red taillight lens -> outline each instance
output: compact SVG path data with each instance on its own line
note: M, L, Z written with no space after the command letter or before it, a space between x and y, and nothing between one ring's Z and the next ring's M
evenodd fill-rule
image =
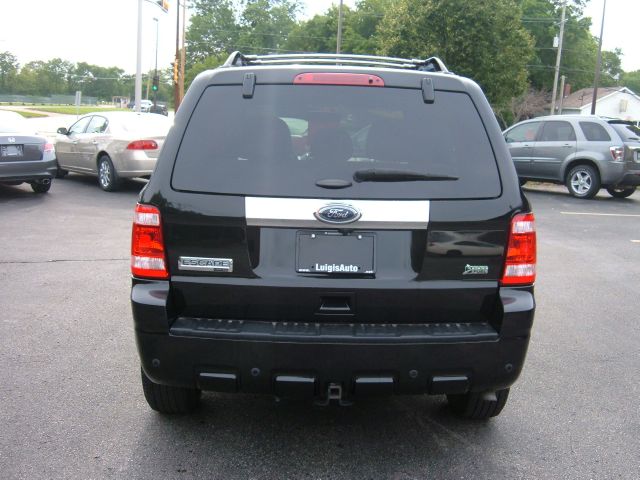
M375 75L363 74L333 73L304 73L297 75L294 79L294 84L329 85L352 86L361 86L384 87L384 80L380 77Z
M519 214L512 218L508 242L504 272L500 284L506 286L534 284L536 276L536 244L535 219L533 214L530 213L526 214Z
M619 147L610 147L610 151L614 161L623 161L624 157L624 147L623 147L617 146Z
M158 149L158 145L156 141L152 140L137 140L131 142L127 145L127 149L132 150L154 150Z
M54 145L51 143L45 143L43 148L43 152L54 152Z
M167 279L169 276L166 266L164 245L162 233L160 211L155 207L137 204L135 209L135 213L132 234L131 261L131 271L134 276L139 277L162 279Z

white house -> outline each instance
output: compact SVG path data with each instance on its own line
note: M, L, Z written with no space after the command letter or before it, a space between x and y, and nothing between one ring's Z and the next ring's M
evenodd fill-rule
M640 121L640 96L637 95L627 87L602 87L598 89L598 95L596 103L596 115L606 117L632 121L636 122ZM561 114L580 114L589 115L591 112L593 93L593 88L587 88L576 91L563 99L561 105L557 105L558 111L562 108Z

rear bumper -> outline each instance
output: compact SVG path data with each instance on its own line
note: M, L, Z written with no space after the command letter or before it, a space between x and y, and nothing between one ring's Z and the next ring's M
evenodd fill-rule
M634 171L630 171L625 174L620 181L616 186L640 186L640 170L636 170Z
M283 396L323 397L330 385L340 385L346 397L379 393L412 394L426 393L435 394L458 393L506 388L515 382L524 364L535 307L532 293L526 290L503 289L500 295L502 318L499 330L488 324L365 325L265 322L177 318L170 327L167 312L168 284L164 282L136 283L131 293L137 343L143 369L153 381L163 384L229 392L265 393Z
M14 182L19 181L24 182L48 179L52 179L56 176L57 170L57 161L54 159L50 160L15 162L0 162L0 182Z

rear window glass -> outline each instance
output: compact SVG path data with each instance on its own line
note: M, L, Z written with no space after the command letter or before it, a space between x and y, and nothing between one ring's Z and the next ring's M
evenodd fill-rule
M240 86L213 86L206 89L190 119L178 152L172 180L173 189L212 193L265 196L376 198L483 198L500 196L501 188L495 158L479 115L469 97L462 93L437 91L435 104L424 104L421 90L385 88L302 85L257 85L253 98L243 99ZM355 172L371 169L457 177L457 180L435 181L355 182ZM321 188L315 182L332 179L352 182L351 186L337 190Z
M590 141L610 141L611 139L605 128L597 123L593 122L578 122L584 134L586 139Z
M634 125L626 124L617 124L613 123L615 124L610 124L616 131L621 137L624 140L640 141L640 128Z
M545 123L539 141L574 141L576 138L574 130L570 123L562 121L550 121Z

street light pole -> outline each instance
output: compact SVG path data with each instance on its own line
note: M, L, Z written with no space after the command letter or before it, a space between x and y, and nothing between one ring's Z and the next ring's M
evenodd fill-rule
M156 79L158 76L158 38L159 26L159 22L158 18L154 17L153 19L156 23L156 44L155 59L154 80L154 84L156 84ZM154 96L153 100L154 106L154 111L156 111L157 103L157 90L158 89L154 90Z
M336 53L339 54L341 53L342 34L343 14L342 15L343 9L343 0L340 0L339 4L338 17L337 43Z
M138 0L138 15L137 38L137 62L135 84L135 111L140 113L141 109L142 85L142 8L143 0Z
M566 0L564 0L562 10L560 28L559 39L559 43L556 62L553 87L552 92L552 99L551 110L550 115L555 115L555 108L556 100L557 88L559 73L562 51L566 9Z
M600 75L602 58L602 44L604 24L605 18L606 4L606 0L604 0L601 27L600 33L598 50L597 59L594 77L594 82L593 95L591 107L591 114L595 116L596 110L596 106L598 87Z

